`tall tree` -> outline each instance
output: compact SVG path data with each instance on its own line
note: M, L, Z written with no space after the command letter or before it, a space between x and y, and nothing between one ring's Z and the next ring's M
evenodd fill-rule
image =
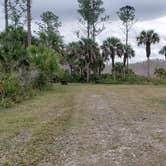
M54 13L50 11L45 11L47 12L42 13L41 17L41 21L42 22L38 23L39 27L39 36L41 40L42 44L43 44L51 48L60 53L61 53L63 46L62 37L60 36L59 29L57 29L61 26L61 22L59 21L59 17L54 14Z
M87 36L88 39L90 39L90 34L92 26L93 20L93 12L92 14L93 10L92 12L91 0L78 0L79 6L78 12L79 12L82 18L80 20L81 23L85 25Z
M159 35L152 30L148 30L150 31L142 31L140 34L137 38L138 46L141 45L145 45L146 49L147 62L148 68L147 76L150 77L150 61L151 49L151 45L154 44L159 43L160 40Z
M28 36L28 40L27 38L28 42L28 46L32 45L31 44L32 38L31 25L31 18L32 20L31 13L31 3L32 1L31 0L27 0L27 22Z
M125 6L119 9L119 11L117 13L119 17L119 18L122 22L125 30L125 40L126 48L128 48L127 45L128 47L129 37L129 33L135 21L135 8L131 6L127 6L129 5ZM126 56L125 54L124 58L127 59L127 71L128 69L128 56L127 52L128 52L126 49ZM124 69L125 71L125 67L124 65Z
M111 38L107 38L103 43L103 47L102 45L103 51L103 53L107 55L107 56L111 58L112 64L112 73L115 81L116 78L115 77L115 58L116 56L121 57L123 52L123 46L121 42L118 38L113 37Z
M40 17L41 17L41 23L38 24L40 29L44 32L48 32L53 31L51 32L57 33L59 32L58 28L61 26L61 22L59 21L59 17L54 14L54 13L50 11L45 11L47 12L43 12Z
M103 15L105 11L104 7L102 7L103 5L103 1L101 0L91 0L91 4L93 16L92 27L92 31L91 33L93 41L95 42L96 38L96 36L97 36L105 29L104 22L106 22L109 18L109 16L108 15L104 15L103 17Z
M8 9L9 11L8 6L9 4L8 3L9 1L8 0L4 0L4 6L5 20L5 30L7 31L9 24L9 20Z
M103 31L103 29L104 25L102 28L98 27L98 24L105 21L107 17L103 17L103 19L101 16L104 12L104 8L102 7L103 3L103 1L101 0L78 0L79 6L78 12L79 12L82 18L81 17L80 21L85 27L87 36L87 40L84 40L84 42L86 41L85 45L87 45L87 42L90 46L91 44L93 45L88 47L90 48L94 46L96 36ZM91 73L90 66L90 61L87 61L87 65L86 67L88 71L87 72L87 82L89 81L90 71ZM90 50L87 52L88 54L87 58L88 56L89 58L87 59L92 59L92 51Z
M105 28L103 23L109 19L109 16L103 16L103 14L105 10L102 6L103 6L103 1L101 0L78 0L79 6L78 12L79 12L82 18L80 20L81 23L85 26L87 35L88 40L89 39L91 38L95 43L95 40L96 36L100 34Z
M24 25L23 20L24 22L23 17L25 16L26 8L26 1L24 0L9 0L8 4L9 10L9 19L11 23L11 25L15 27L16 28L20 26L23 26Z
M165 61L166 59L166 46L162 46L164 47L159 51L159 54L161 54L165 56Z

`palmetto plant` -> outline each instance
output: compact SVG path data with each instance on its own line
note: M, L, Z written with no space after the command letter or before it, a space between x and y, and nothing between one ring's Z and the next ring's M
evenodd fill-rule
M90 65L94 63L96 58L99 53L99 51L98 44L92 40L90 39L83 38L80 42L80 45L81 53L85 60L85 64L86 72L87 77L86 78L87 82L89 82L91 69L90 67L92 66Z
M123 48L124 60L123 60L123 63L124 63L124 68L126 66L126 62L128 62L127 59L131 59L132 57L135 57L135 52L134 49L129 45L127 46L125 45L123 46L124 48ZM127 63L127 70L128 70L128 63ZM125 54L127 54L125 55ZM127 55L127 56L126 55Z
M111 57L112 65L112 73L114 77L115 80L115 58L116 56L121 57L122 55L123 50L123 46L121 42L118 38L112 37L111 38L107 38L103 43L102 50L103 50L103 54L105 54L108 58L109 60Z
M9 72L13 70L17 70L20 66L23 66L28 64L26 51L27 41L27 34L22 27L18 27L16 30L14 27L8 27L8 31L2 32L0 35L0 65L2 66L2 70L5 72Z
M165 56L165 60L166 58L166 46L162 46L164 47L159 51L159 54L161 54Z
M78 62L81 57L80 54L81 56L80 43L78 42L71 42L73 43L69 43L66 49L66 55L67 55L65 59L66 59L66 61L68 64L69 65L71 74L74 74L75 72L75 70L79 64Z
M87 81L89 80L90 72L92 72L95 74L101 74L101 72L104 68L105 66L104 62L106 61L106 57L102 54L101 53L97 43L90 39L86 39L84 38L77 42L73 42L69 44L68 45L66 48L66 61L68 64L70 68L71 72L71 74L80 74L82 77L84 73L85 74L87 78L86 77Z
M47 47L40 45L42 46L32 46L28 48L28 54L30 63L34 65L37 70L38 74L38 77L36 81L38 87L40 87L44 85L53 78L54 74L56 74L56 71L57 73L59 68L58 57L54 50L51 49Z
M159 43L160 40L159 35L152 30L148 30L150 31L142 31L138 37L137 38L138 46L141 45L145 45L146 47L147 65L148 63L148 72L147 74L149 78L150 76L150 61L151 49L151 45L154 44Z

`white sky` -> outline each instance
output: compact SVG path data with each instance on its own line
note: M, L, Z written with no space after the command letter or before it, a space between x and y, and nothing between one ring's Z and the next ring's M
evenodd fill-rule
M130 40L129 38L130 43L136 51L136 57L131 59L131 62L136 62L146 60L145 51L145 47L138 47L136 43L136 38L142 30L147 30L152 29L159 34L161 39L160 43L152 46L152 53L151 58L154 59L158 58L159 59L164 59L164 56L158 54L161 47L166 44L166 0L108 0L104 0L104 6L106 9L106 14L110 15L111 19L111 22L106 24L106 30L96 38L100 45L105 38L114 36L120 38L123 42L124 38L123 33L121 29L122 26L117 17L116 12L119 8L125 5L133 5L136 9L136 17L138 20L130 33ZM80 29L80 25L78 21L80 17L77 12L78 6L77 0L33 0L33 19L36 20L40 19L40 14L45 11L50 10L54 12L54 13L58 15L62 23L62 27L60 29L61 33L64 37L64 41L67 43L77 39L75 32ZM4 29L4 21L2 5L2 0L0 0L1 7L0 8L0 30ZM36 25L33 23L33 29L36 29Z

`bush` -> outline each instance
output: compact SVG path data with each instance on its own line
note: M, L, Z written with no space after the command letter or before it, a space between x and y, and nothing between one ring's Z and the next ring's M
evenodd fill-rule
M58 60L57 56L53 50L44 46L38 46L40 47L32 46L29 49L28 47L28 52L31 64L33 64L38 72L39 73L34 83L35 88L37 88L41 89L49 84L51 80L52 80L54 76L58 71L59 69Z
M131 74L127 75L125 79L120 79L114 80L112 76L113 75L106 74L96 77L95 83L102 84L141 84L145 85L149 84L156 85L166 85L166 79L162 78L148 78L144 76L134 75L136 74Z
M21 83L18 79L15 74L11 73L13 74L7 74L1 73L0 76L0 85L1 93L1 97L8 97L14 95L18 90L19 89L22 87Z
M166 78L166 70L163 68L156 68L154 74L156 77L161 78Z
M22 83L16 75L17 74L11 73L0 73L0 106L3 107L9 107L14 104L17 103L21 102L23 100L33 96L35 94L33 89L32 88L32 87L24 85Z
M28 65L26 48L27 42L27 33L23 28L18 26L17 28L11 26L11 27L8 28L8 31L7 31L0 33L0 63L2 67L1 70L3 70L5 72L10 72L14 70L15 71L22 65Z
M57 74L57 82L63 81L72 82L72 77L68 70L60 70Z

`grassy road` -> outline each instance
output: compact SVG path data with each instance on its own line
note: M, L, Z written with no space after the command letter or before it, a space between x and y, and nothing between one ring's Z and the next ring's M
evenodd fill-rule
M0 165L8 166L131 166L166 166L166 87L152 86L123 86L119 85L115 86L93 85L74 85L64 86L56 85L53 90L42 94L11 109L4 110L0 109Z

